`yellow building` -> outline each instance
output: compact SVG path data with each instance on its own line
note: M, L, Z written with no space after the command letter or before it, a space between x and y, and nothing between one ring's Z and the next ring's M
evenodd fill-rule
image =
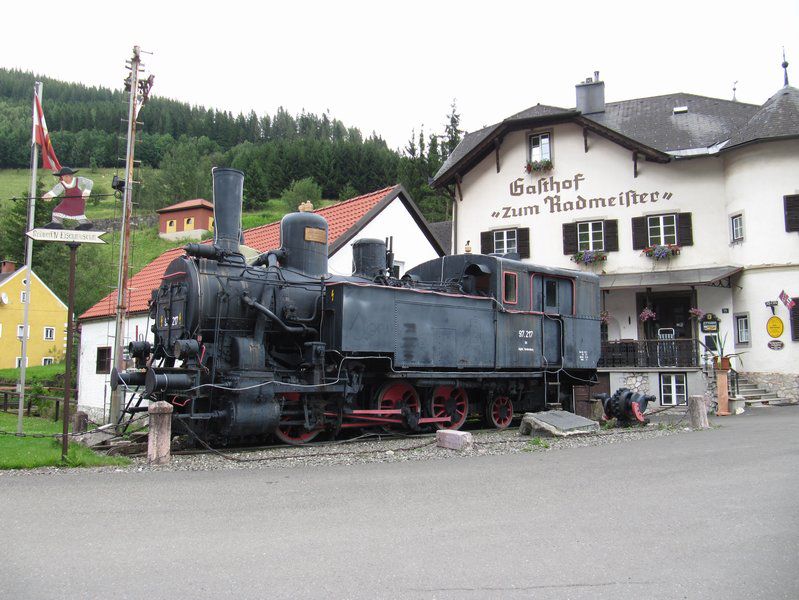
M65 353L66 340L67 306L33 273L30 290L31 298L27 351L28 357L27 366L32 367L60 361ZM0 368L10 368L19 367L21 363L21 338L24 320L26 273L25 267L16 269L15 263L3 260L0 264Z

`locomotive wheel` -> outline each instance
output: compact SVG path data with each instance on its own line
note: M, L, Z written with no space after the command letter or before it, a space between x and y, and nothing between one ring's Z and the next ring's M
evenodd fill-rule
M418 417L421 411L420 400L417 392L413 386L404 382L398 382L394 383L388 383L383 386L380 391L377 398L377 409L402 409L406 407L414 414ZM384 425L384 429L390 429L395 426L392 424Z
M294 445L301 445L310 442L318 436L322 431L321 427L312 430L308 430L302 425L298 425L296 421L304 421L305 417L305 413L299 393L286 393L282 395L284 401L280 417L280 423L274 433L275 437L285 444Z
M513 404L511 399L506 396L495 396L486 404L485 413L485 418L488 425L497 429L502 430L506 429L511 423L513 419Z
M431 409L430 413L432 417L438 418L450 416L451 420L449 423L436 423L436 427L440 429L450 429L455 430L460 429L465 422L469 412L469 402L467 392L462 388L456 388L452 386L439 386L434 389L430 404Z

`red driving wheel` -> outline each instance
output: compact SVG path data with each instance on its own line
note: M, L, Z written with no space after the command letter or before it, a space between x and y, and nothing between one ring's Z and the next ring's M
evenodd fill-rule
M310 442L317 437L322 430L321 427L310 430L306 429L304 424L305 420L305 413L301 398L299 393L284 393L282 399L282 408L280 416L280 422L274 434L281 442L291 445L301 445Z
M510 425L513 419L513 404L511 399L506 396L494 396L486 405L485 414L486 422L490 426L500 430L505 429Z
M469 412L469 403L468 396L465 389L451 386L438 386L433 391L431 402L431 416L437 418L450 417L451 421L449 422L436 423L436 427L442 429L451 429L455 430L460 429L465 422Z
M405 382L397 382L395 383L388 383L381 388L377 398L377 408L383 410L391 410L402 409L407 406L411 413L420 414L420 403L418 394L413 386ZM402 419L402 415L387 415L386 418L393 418ZM388 424L384 427L392 427L394 424Z

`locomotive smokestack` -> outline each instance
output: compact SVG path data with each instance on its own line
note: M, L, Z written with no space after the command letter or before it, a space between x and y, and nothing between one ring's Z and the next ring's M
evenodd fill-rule
M214 245L226 252L238 252L240 239L244 173L235 169L225 168L215 168L212 170L213 184L214 214Z

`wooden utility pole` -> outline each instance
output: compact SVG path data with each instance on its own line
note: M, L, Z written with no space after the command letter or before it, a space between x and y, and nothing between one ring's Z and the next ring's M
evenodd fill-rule
M129 62L130 74L125 84L129 94L129 105L127 127L127 144L125 164L125 180L123 192L123 211L120 240L120 247L113 363L118 371L124 371L124 332L129 303L128 283L130 254L130 224L132 212L132 194L136 129L138 113L141 107L147 100L153 77L140 81L139 75L142 66L140 58L141 51L139 46L134 46L133 55ZM112 392L109 415L109 423L118 424L124 393L124 386L119 386Z

